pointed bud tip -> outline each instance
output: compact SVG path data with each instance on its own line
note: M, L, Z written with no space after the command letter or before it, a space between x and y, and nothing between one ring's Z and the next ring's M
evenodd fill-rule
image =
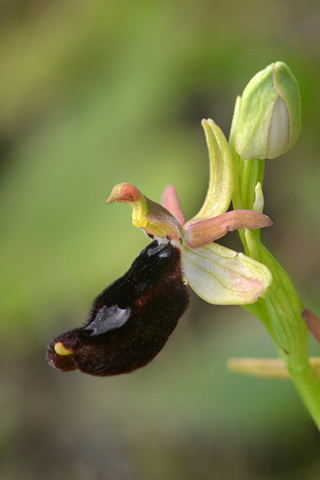
M214 126L217 124L210 118L206 119L203 119L201 120L201 124L203 127L208 126Z

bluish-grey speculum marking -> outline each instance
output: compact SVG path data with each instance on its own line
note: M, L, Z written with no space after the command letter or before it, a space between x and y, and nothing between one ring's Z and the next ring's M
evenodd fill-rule
M130 316L131 312L130 308L121 309L116 305L110 307L104 306L99 310L96 316L92 322L88 326L83 329L88 332L91 336L103 334L111 330L119 328L126 323Z

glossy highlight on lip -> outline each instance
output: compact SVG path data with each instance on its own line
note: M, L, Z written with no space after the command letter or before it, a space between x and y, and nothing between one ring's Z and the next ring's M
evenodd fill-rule
M100 376L114 375L130 372L147 364L158 354L165 344L180 318L185 312L189 304L189 292L183 280L181 268L181 251L169 241L166 242L155 240L142 251L133 263L128 272L108 287L94 300L87 322L82 326L58 336L48 348L47 359L50 365L62 371L69 371L77 369L85 373Z

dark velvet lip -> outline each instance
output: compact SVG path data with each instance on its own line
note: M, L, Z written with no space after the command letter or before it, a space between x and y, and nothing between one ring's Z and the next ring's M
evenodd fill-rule
M88 319L83 326L60 335L49 346L47 356L49 364L63 371L78 369L88 374L103 376L130 372L147 364L163 347L176 325L179 319L185 312L189 304L189 296L188 289L184 283L181 270L181 250L170 242L160 243L156 240L142 250L127 272L99 294L93 302ZM55 345L59 342L72 353L68 355L58 355L55 350Z

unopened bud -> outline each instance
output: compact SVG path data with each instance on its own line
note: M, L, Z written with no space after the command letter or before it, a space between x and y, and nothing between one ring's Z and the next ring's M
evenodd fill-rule
M235 133L235 149L241 157L248 160L257 158L258 159L275 158L288 151L295 143L299 137L301 126L301 110L299 85L288 66L282 62L277 62L270 65L255 75L246 87L241 98L240 111Z

